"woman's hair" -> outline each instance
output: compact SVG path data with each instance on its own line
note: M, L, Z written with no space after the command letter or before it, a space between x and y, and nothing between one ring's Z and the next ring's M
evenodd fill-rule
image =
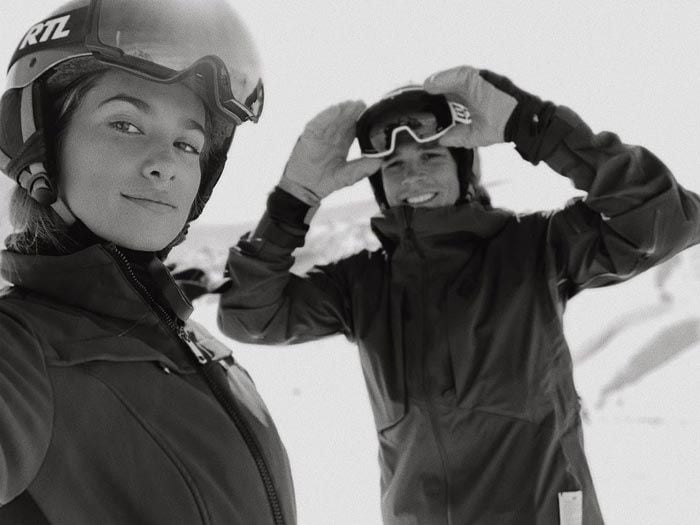
M45 250L55 253L69 253L78 248L67 233L68 227L52 207L43 205L34 200L24 188L16 186L10 198L9 213L10 222L15 233L6 239L7 248L18 253L38 253ZM59 161L68 125L87 94L108 70L104 69L81 76L59 92L49 94L44 110L44 132L46 147L46 168L54 185L60 184ZM208 166L208 158L211 153L210 140L206 140L204 150L203 148L201 166ZM211 120L209 109L205 107L207 131L211 129ZM193 207L202 206L198 192Z
M20 186L16 186L11 196L9 214L10 221L16 234L9 237L6 241L8 249L21 253L37 253L42 246L58 253L69 251L71 247L67 246L67 225L51 207L40 204L30 196L28 192ZM85 96L94 86L105 72L104 70L85 75L77 79L60 92L55 94L50 94L43 110L43 124L46 152L45 166L54 185L58 185L58 159L69 123Z

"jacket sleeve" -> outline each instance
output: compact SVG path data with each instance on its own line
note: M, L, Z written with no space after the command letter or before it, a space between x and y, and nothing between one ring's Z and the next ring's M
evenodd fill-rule
M9 502L26 489L36 475L44 459L50 440L53 415L52 393L38 340L30 330L0 308L0 505Z
M586 191L586 196L551 214L548 220L547 241L554 259L560 290L570 297L585 287L603 286L627 279L674 255L685 248L700 242L700 198L696 194L683 188L659 159L643 147L623 144L615 134L608 132L596 134L570 109L559 105L541 129L532 127L528 144L517 149L525 159L535 163L542 159L555 171L569 178L578 189Z
M293 250L303 245L307 227L304 220L309 211L309 206L277 187L269 197L266 211L255 232L243 236L237 245L230 250L226 272L229 279L221 294L217 323L224 334L238 341L259 344L286 344L299 343L341 333L350 338L352 333L349 285L343 262L315 267L303 277L289 271L294 262Z

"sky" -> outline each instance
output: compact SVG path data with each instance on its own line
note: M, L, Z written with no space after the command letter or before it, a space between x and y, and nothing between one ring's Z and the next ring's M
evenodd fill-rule
M574 108L594 130L616 131L625 142L645 145L667 163L682 183L700 190L698 135L700 79L698 73L700 42L700 3L689 1L653 2L612 2L606 1L566 2L545 0L476 2L468 0L356 0L352 1L300 0L295 3L281 0L231 1L255 37L264 66L265 106L260 123L243 125L236 134L224 175L199 222L213 224L249 222L261 215L267 195L279 179L294 142L308 120L328 105L352 98L371 103L391 89L410 82L419 82L436 71L465 63L509 76L518 86L541 97ZM518 210L559 207L574 194L568 181L551 172L546 166L533 167L521 160L511 145L497 145L481 150L484 182L491 186L495 204ZM1 1L0 6L0 63L5 64L26 30L63 2L53 0ZM325 207L371 199L369 184L363 181L326 199ZM0 182L0 193L7 193L9 183Z

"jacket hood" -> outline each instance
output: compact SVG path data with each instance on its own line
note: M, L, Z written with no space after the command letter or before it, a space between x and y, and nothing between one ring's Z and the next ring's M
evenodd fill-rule
M138 321L154 317L155 313L127 276L130 268L136 274L135 266L117 247L96 244L67 255L27 255L5 250L0 253L0 274L6 281L45 296L60 303L84 309L102 315L130 321ZM148 259L136 262L149 274L152 282L148 283L158 296L156 300L182 321L186 321L192 311L192 305L179 288L162 262L150 253ZM123 259L120 264L117 259Z
M491 238L501 231L508 221L515 217L514 213L506 210L489 208L476 201L449 206L436 208L416 208L409 206L399 206L382 210L381 215L372 218L371 225L373 231L385 248L390 248L408 240L429 244L435 240L457 234L485 239Z

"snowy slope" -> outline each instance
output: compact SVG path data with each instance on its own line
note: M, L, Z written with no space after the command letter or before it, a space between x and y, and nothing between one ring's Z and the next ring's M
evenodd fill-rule
M700 524L700 448L700 380L700 248L696 247L629 282L609 288L588 291L570 301L566 317L567 336L574 356L576 382L584 405L586 445L599 497L608 524ZM379 489L375 439L372 418L356 351L340 336L313 343L291 347L259 347L227 341L255 379L274 416L290 454L297 491L300 524L379 525ZM358 209L344 207L316 217L306 245L299 253L298 271L303 271L313 262L325 262L376 244L368 230L369 203ZM173 252L173 260L185 266L195 262L220 275L228 246L253 224L236 227L202 227L194 229L187 243ZM195 317L216 333L214 296L198 300Z

